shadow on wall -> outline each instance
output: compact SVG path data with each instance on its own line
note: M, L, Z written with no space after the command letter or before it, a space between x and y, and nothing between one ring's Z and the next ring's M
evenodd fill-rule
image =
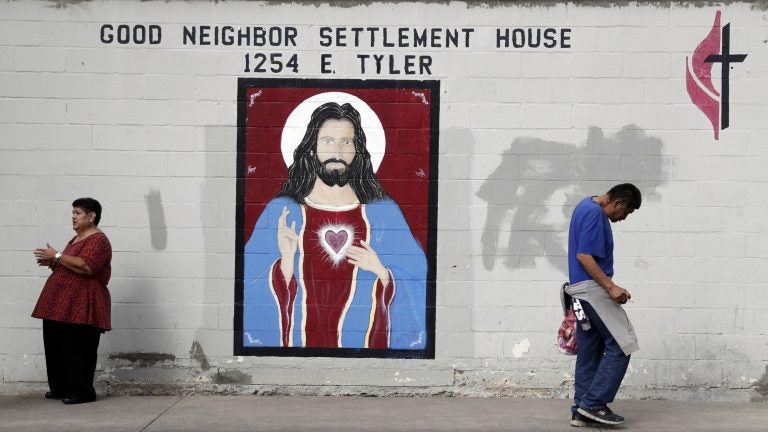
M161 195L159 191L152 189L145 197L148 212L150 229L151 243L155 250L164 250L167 245L167 231Z
M628 125L612 136L605 137L601 128L590 127L585 145L581 146L532 138L516 138L502 155L500 164L480 187L475 195L487 202L487 214L481 237L484 268L492 271L499 259L509 269L534 267L536 257L544 257L555 267L567 275L566 245L567 226L573 207L585 196L604 193L615 184L629 182L636 184L643 194L643 203L659 197L658 189L668 180L670 161L662 156L663 142L658 138L650 136L636 126Z

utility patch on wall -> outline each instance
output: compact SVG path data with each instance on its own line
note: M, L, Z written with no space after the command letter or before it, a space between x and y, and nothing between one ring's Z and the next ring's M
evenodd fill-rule
M439 81L239 79L238 134L235 355L259 355L434 358L434 329Z

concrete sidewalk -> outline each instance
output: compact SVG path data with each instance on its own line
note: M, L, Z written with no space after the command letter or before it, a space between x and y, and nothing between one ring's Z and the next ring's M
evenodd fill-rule
M97 431L101 432L142 431L150 432L171 431L570 431L581 430L569 426L569 401L536 399L422 398L238 396L133 396L103 397L93 403L69 406L55 400L46 400L41 397L20 397L0 396L0 431ZM760 403L685 402L669 401L635 401L621 400L612 406L616 412L626 417L627 421L622 426L587 429L594 430L671 431L768 431L768 404Z

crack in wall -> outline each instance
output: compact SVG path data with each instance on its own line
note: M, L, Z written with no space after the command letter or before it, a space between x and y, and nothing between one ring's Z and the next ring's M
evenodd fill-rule
M199 342L196 340L192 342L192 346L189 353L192 359L199 362L203 371L206 371L210 369L210 365L206 357L202 347Z
M109 360L124 360L138 367L151 367L158 363L169 361L173 362L177 359L173 354L161 353L131 352L122 352L108 355Z

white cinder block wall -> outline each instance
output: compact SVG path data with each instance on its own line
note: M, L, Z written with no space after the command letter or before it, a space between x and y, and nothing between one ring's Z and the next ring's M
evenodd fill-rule
M553 339L560 319L558 286L566 277L567 222L574 202L618 182L635 181L645 193L642 208L615 228L617 280L634 294L627 308L640 335L641 351L634 355L620 396L695 399L764 400L768 397L768 128L768 24L764 3L685 4L623 3L607 6L525 2L278 2L2 1L0 5L0 312L0 393L38 392L46 381L40 321L29 317L49 270L36 267L31 250L48 242L60 249L70 237L70 202L79 196L93 196L104 204L102 227L113 243L113 330L102 338L97 378L100 391L157 393L178 390L312 394L419 394L569 396L572 385L573 358L558 353ZM440 80L440 105L435 358L426 360L233 356L237 151L237 78L415 79ZM730 24L730 52L748 56L730 67L730 124L715 141L713 128L686 91L686 60L709 33L719 10L722 25ZM467 47L321 46L321 27L473 28ZM182 44L182 27L198 25L295 27L297 47L249 47ZM357 54L430 55L430 68L412 75L377 73L371 62L363 73ZM497 47L496 31L552 28L565 37L555 48ZM163 31L161 44L103 43L99 36L103 24L156 25ZM299 54L299 71L244 73L244 55L256 53ZM335 75L321 73L322 53L333 54ZM714 86L721 91L721 66L713 65Z

